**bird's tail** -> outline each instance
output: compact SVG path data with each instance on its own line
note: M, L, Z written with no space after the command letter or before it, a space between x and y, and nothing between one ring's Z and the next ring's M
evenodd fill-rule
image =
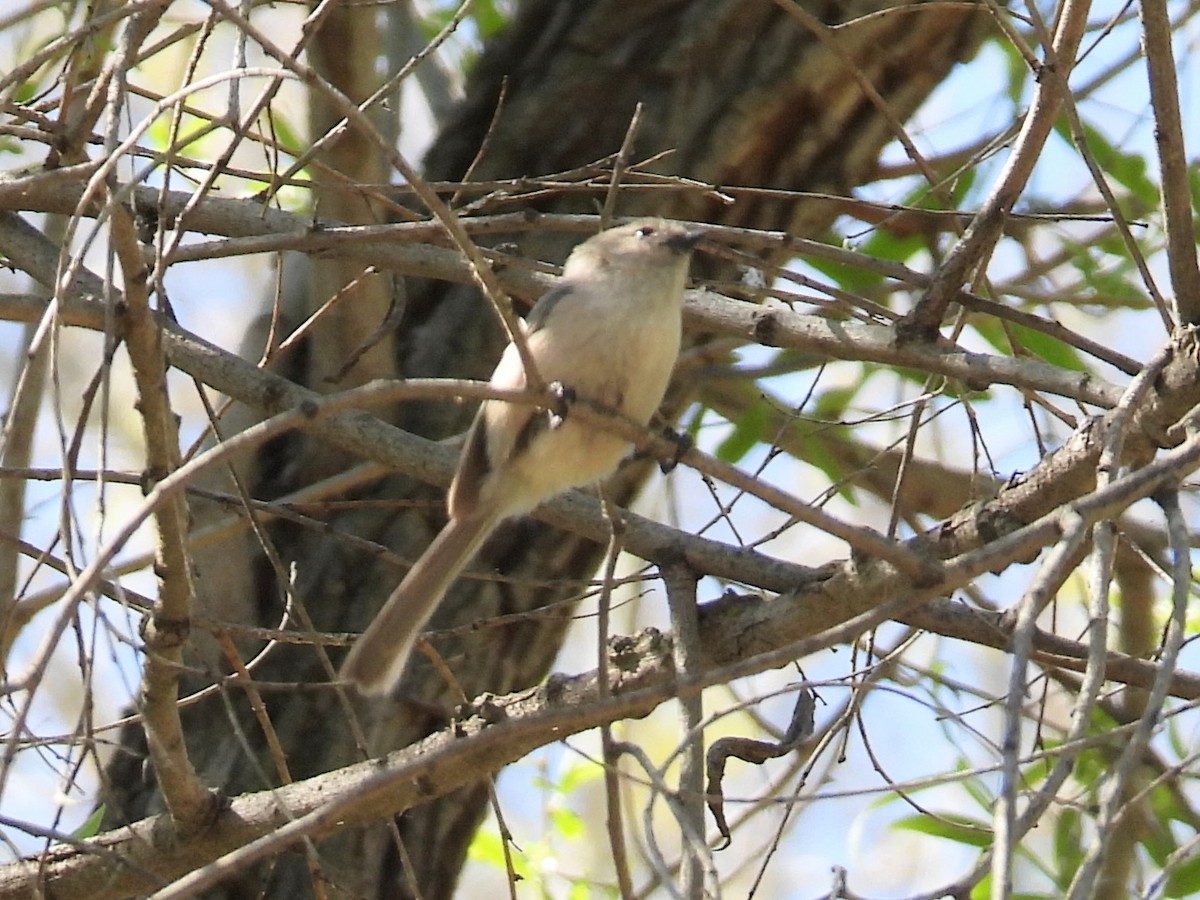
M348 654L341 668L341 677L355 684L363 695L377 696L389 694L399 681L416 637L427 622L448 588L494 528L496 521L489 515L450 520L388 598L382 609Z

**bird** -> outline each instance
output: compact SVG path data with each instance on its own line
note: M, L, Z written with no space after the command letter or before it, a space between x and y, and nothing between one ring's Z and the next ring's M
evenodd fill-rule
M553 412L493 398L482 402L468 431L447 499L448 521L398 585L343 662L339 675L367 697L394 694L416 639L452 583L497 526L510 517L522 515L561 492L597 483L615 470L630 448L626 440L570 417L569 398L589 401L645 426L662 402L681 344L683 298L692 252L705 230L665 219L641 219L601 231L576 246L566 260L560 281L535 304L519 327L538 378L527 378L521 354L513 342L506 347L489 381L492 387L521 391L530 382L560 386L566 406Z

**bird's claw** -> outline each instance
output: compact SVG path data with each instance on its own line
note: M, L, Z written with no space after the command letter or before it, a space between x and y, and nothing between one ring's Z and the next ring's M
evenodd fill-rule
M566 420L569 407L576 399L575 390L557 381L547 385L552 396L552 404L549 410L549 424L551 431L560 428Z
M663 436L675 443L675 449L671 459L659 460L659 466L662 473L667 474L674 470L687 452L693 448L694 442L691 436L685 433L675 431L669 427L663 429Z

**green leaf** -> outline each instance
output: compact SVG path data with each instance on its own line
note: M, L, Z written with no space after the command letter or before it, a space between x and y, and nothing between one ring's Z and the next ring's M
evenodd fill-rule
M836 261L811 258L806 260L810 267L829 278L838 287L847 292L858 294L866 293L883 282L883 276L867 269L851 266Z
M497 5L494 0L476 0L472 10L472 14L479 29L481 39L486 40L502 29L507 22L507 18Z
M734 425L733 432L716 448L716 456L723 461L732 464L739 462L746 454L764 440L771 411L765 399L759 399L747 407L738 421Z
M1094 792L1100 781L1108 772L1108 764L1094 751L1085 750L1076 757L1072 775L1082 786L1088 788L1089 792Z
M1010 323L1006 327L992 319L981 319L972 322L972 326L980 336L1004 355L1012 355L1014 342L1023 350L1062 369L1084 372L1089 371L1076 349L1057 339L1029 327Z
M1015 109L1020 107L1025 88L1032 76L1029 64L1017 48L1011 41L997 39L991 43L1001 50L1005 58L1007 75L1006 94Z
M1176 844L1169 832L1163 828L1151 827L1140 842L1150 857L1160 868L1164 866L1172 852L1176 849Z
M1149 306L1150 302L1144 290L1132 283L1124 276L1118 273L1107 271L1097 271L1087 279L1087 285L1099 295L1109 297L1122 302L1133 309L1143 309ZM1087 297L1082 297L1080 302L1087 303Z
M598 779L603 771L601 767L590 762L581 762L570 766L563 771L558 780L558 790L564 794L569 794L586 784L593 782Z
M1150 792L1149 798L1154 818L1165 826L1168 821L1173 820L1187 823L1191 822L1191 812L1179 802L1178 794L1162 784Z
M275 137L282 148L295 157L301 156L306 147L301 137L292 126L286 116L273 111L271 125Z
M61 61L61 54L54 54L54 60L44 62L40 69L18 85L11 93L10 100L18 105L26 105L31 103L46 89L39 77L44 75ZM25 52L31 57L35 56L45 49L57 36L51 33L36 41L26 48ZM103 49L97 46L96 49L103 53ZM99 42L99 35L94 39Z
M970 895L971 900L991 900L991 879L989 873L972 888ZM1014 892L1008 895L1009 900L1058 900L1062 895L1051 895L1027 892Z
M890 228L885 223L872 229L866 239L856 244L855 251L867 257L897 262L907 262L930 247L930 236L919 230L900 231ZM975 182L975 171L971 170L961 174L950 186L946 200L933 190L923 183L911 191L899 201L898 205L905 208L936 210L956 209ZM807 264L832 280L843 290L853 293L867 293L883 282L883 276L874 271L827 260L809 259Z
M13 94L14 105L24 105L30 103L42 88L32 77L21 83Z
M682 433L696 442L706 414L710 408L702 404L695 404L682 429Z
M961 787L982 810L990 811L995 802L995 795L983 787L982 783L968 777L959 783ZM960 771L964 771L966 767L963 763L955 767Z
M620 898L619 889L614 885L603 885L587 879L572 879L568 896L569 900L593 900L593 898L601 897Z
M503 872L507 872L503 843L498 833L492 828L480 828L476 832L468 851L468 858L489 865ZM520 854L513 853L513 866L519 877L528 877Z
M1144 208L1156 208L1159 203L1159 193L1156 185L1147 175L1147 161L1144 155L1124 152L1114 145L1094 126L1084 123L1082 127L1087 147L1103 172L1127 189Z
M1166 888L1166 896L1174 898L1183 898L1194 897L1200 894L1200 856L1193 856L1182 863L1172 871L1168 878Z
M970 846L982 848L990 847L993 841L993 833L991 827L986 823L955 813L943 813L936 817L919 814L910 816L893 823L894 828L930 835Z
M821 392L816 398L812 408L812 417L824 421L836 421L841 419L861 388L863 379L859 379L858 383L846 387L832 388Z
M552 810L550 817L553 828L564 838L578 838L583 836L585 832L585 827L582 819L573 811L565 807L560 806Z
M99 833L106 811L106 804L100 803L89 816L71 835L74 839L83 840L93 837Z
M1010 332L1019 345L1043 360L1062 369L1081 372L1086 372L1087 368L1075 348L1043 333L1021 325L1009 324Z
M468 20L473 22L478 32L478 40L484 41L502 29L509 19L498 6L495 0L476 0L468 15ZM432 38L449 23L460 4L457 0L431 10L421 21L421 28L426 38Z
M181 120L179 128L175 133L174 152L184 156L203 158L205 145L211 145L211 139L214 132L207 130L208 124L193 116L185 115ZM170 116L159 115L146 132L146 138L149 145L161 151L166 151L170 145L174 124Z
M1167 723L1167 736L1173 753L1181 759L1190 754L1191 750L1182 732L1178 727L1176 721L1172 720ZM1189 627L1186 633L1193 634L1197 630L1194 622L1189 621ZM1196 580L1196 573L1193 571L1192 579Z
M1188 171L1188 181L1191 204L1194 211L1200 212L1200 166L1196 165L1192 165ZM1200 228L1200 224L1196 227Z
M1087 246L1097 249L1124 264L1122 268L1132 270L1132 266L1128 258L1128 250L1124 239L1114 230L1110 233L1102 234L1099 239ZM1079 245L1075 245L1076 250L1080 250Z
M1075 809L1064 807L1054 819L1054 862L1057 869L1056 881L1061 889L1066 889L1082 861L1083 855L1081 839L1080 815Z

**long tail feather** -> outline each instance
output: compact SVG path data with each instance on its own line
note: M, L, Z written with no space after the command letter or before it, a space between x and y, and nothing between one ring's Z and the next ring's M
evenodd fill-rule
M341 677L356 684L361 694L377 696L388 694L398 684L416 637L427 622L448 588L494 528L496 522L490 516L451 519L389 597L380 612L346 657L341 669Z

